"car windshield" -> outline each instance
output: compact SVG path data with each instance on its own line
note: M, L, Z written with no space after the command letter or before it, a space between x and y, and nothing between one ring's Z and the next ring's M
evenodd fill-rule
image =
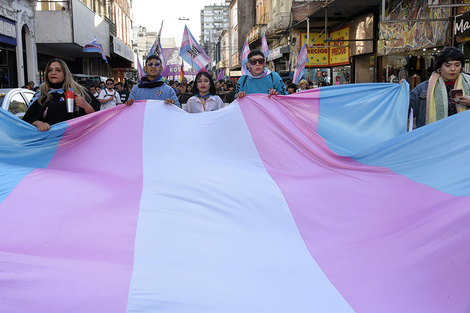
M0 93L0 106L1 108L4 99L6 95L5 93Z

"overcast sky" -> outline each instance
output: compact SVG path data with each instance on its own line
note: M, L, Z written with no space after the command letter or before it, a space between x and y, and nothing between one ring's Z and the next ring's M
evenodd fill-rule
M133 18L134 26L145 26L148 31L159 31L163 19L164 21L162 32L162 38L174 38L177 46L181 44L185 23L197 41L199 39L201 30L200 27L200 12L206 5L221 4L221 0L137 0L133 0ZM186 21L182 21L178 18L190 18Z

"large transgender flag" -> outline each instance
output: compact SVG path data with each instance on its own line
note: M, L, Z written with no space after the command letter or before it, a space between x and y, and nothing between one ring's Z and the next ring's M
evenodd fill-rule
M468 313L470 309L470 171L469 154L470 112L461 113L406 134L408 85L379 83L327 87L287 96L249 95L218 111L190 114L160 101L139 101L130 106L120 106L55 125L47 132L40 132L9 113L0 110L0 312L161 312L194 313L221 312L424 313L437 312Z

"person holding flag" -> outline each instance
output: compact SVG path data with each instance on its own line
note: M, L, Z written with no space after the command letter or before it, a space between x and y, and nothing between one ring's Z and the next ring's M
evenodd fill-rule
M178 99L174 90L166 84L164 79L161 74L163 67L160 57L156 55L151 55L147 57L144 68L146 75L141 79L139 83L132 88L126 105L131 105L136 100L164 100L166 103L173 104L180 106Z
M252 50L248 55L248 63L249 72L241 77L238 81L236 92L237 93L236 98L242 98L248 94L259 93L264 93L270 96L279 94L284 95L288 94L284 83L278 73L273 72L266 68L266 60L262 51L258 50Z

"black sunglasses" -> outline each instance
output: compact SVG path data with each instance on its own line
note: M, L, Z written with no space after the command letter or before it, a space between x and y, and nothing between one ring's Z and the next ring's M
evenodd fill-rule
M257 63L261 65L265 63L265 59L263 58L261 59L257 59L251 60L249 61L251 65L255 65Z

